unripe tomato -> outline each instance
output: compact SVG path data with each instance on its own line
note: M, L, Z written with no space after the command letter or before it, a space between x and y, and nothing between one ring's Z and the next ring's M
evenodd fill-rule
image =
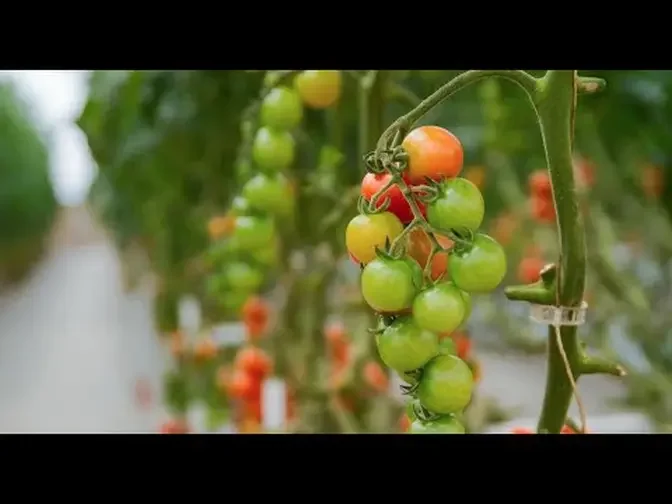
M446 415L438 418L438 419L426 422L416 419L411 425L409 432L412 434L465 434L466 431L463 425L452 415Z
M258 249L250 253L250 257L260 265L260 266L268 268L273 268L278 265L280 257L279 256L279 251L277 243L273 243L273 244L267 247Z
M411 231L408 241L407 251L410 256L417 261L424 271L432 249L432 243L424 230L418 227ZM432 258L431 271L431 276L432 280L437 280L445 275L447 270L449 254L448 250L453 246L453 241L445 236L436 234L435 236L440 245L447 250L438 253Z
M417 397L421 404L431 412L444 415L457 413L463 410L471 400L474 385L472 373L468 366L464 361L453 355L438 355L425 365L417 391Z
M537 282L540 278L540 273L545 265L545 261L539 257L535 256L527 257L520 262L518 270L518 277L521 282L526 283L532 283Z
M258 174L246 182L242 189L242 195L248 201L251 208L261 212L266 212L281 216L285 216L291 213L293 209L293 197L289 182L285 176L280 173L276 173L272 175Z
M240 261L238 262L233 262L227 265L222 273L225 282L232 290L249 293L261 287L264 281L264 277L261 271L245 262Z
M472 245L464 250L453 249L449 263L449 270L451 278L457 287L469 293L484 293L492 291L499 285L506 275L506 254L500 244L487 235L479 233L475 235Z
M366 264L376 257L375 249L384 247L387 240L391 242L403 231L403 226L397 217L388 212L383 212L378 214L364 215L365 214L355 216L349 223L346 229L346 246L349 252L359 263Z
M465 229L472 231L477 231L483 220L485 213L485 206L482 194L474 184L465 178L452 178L441 183L438 198L429 204L427 210L428 222L437 229L447 231L452 229L456 230Z
M403 140L402 145L408 154L408 167L407 176L412 184L424 184L426 177L436 180L446 177L450 178L457 176L462 168L463 160L463 149L459 139L446 129L436 126L422 126L411 131Z
M293 163L295 156L295 142L292 136L289 132L281 130L273 130L266 127L261 127L257 132L254 139L252 149L252 157L257 166L263 170L274 171L281 171L286 169Z
M395 184L384 192L378 200L376 207L380 208L386 201L390 201L387 211L397 216L402 223L406 224L412 221L414 217L410 206L408 202L404 197L399 187ZM393 176L388 173L379 174L367 173L362 180L361 189L361 194L367 201L371 201L372 197L388 183ZM419 208L424 216L424 205L419 201L415 201Z
M441 354L448 355L457 355L457 348L454 340L450 337L442 337L439 342L439 350Z
M459 289L452 282L442 282L426 289L416 296L413 302L413 316L418 326L426 330L441 333L451 333L463 322L466 312L465 302Z
M460 325L463 325L467 321L471 314L472 310L472 300L471 296L468 292L460 290L460 293L464 302L465 308L465 315Z
M299 95L293 90L286 87L277 87L270 91L264 99L262 103L260 112L261 122L264 126L280 130L292 129L299 125L303 116L303 107Z
M376 341L379 354L384 364L397 372L403 373L420 368L439 353L438 334L422 329L411 316L404 316L397 319L381 333L377 334Z
M408 309L412 306L413 300L422 284L422 271L417 262L409 258L398 259L386 258L376 258L365 266L361 275L361 290L365 301L376 311L380 313L398 313Z
M266 218L247 216L241 216L236 218L235 226L232 235L232 240L240 250L249 252L273 246L276 239L276 231L273 220Z
M335 104L340 99L342 84L342 76L340 71L336 70L307 70L296 76L294 83L296 88L304 104L310 108L319 109L327 108Z

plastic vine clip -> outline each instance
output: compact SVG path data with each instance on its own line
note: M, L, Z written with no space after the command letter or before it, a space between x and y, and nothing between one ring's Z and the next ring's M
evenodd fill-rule
M579 307L563 307L544 305L530 304L530 319L538 323L546 325L550 325L558 327L567 326L579 326L585 323L588 305L584 300Z

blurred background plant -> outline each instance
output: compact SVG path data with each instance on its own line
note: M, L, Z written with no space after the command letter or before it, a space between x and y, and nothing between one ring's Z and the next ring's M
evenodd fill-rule
M251 179L266 171L254 154L254 142L264 121L260 98L285 74L282 85L291 88L295 75L257 71L92 71L88 99L78 120L100 171L89 194L89 205L117 246L127 288L132 291L147 272L155 279L154 322L172 356L164 391L174 421L163 426L166 433L185 430L188 411L196 405L206 408L210 431L233 421L241 432L263 429L261 382L275 376L286 381L286 430L398 432L403 406L397 399L395 377L384 374L367 330L373 322L359 295L358 269L345 254L342 229L354 213L364 168L360 157L371 148L384 128L459 71L416 71L340 72L337 97L331 104L312 104L303 90L300 120L290 126L293 159L281 168L288 187L288 212L272 219L277 248L242 254L230 246L237 215L273 214L243 207ZM628 369L626 402L619 407L644 410L662 431L672 427L672 301L670 255L672 247L670 167L672 160L672 73L668 71L592 71L609 82L604 93L580 99L576 131L576 171L588 229L589 260L588 321L581 333L593 349L614 354ZM464 175L484 192L488 231L508 248L509 276L503 284L535 280L542 266L556 257L555 214L539 170L545 169L542 145L533 111L518 88L504 81L488 81L467 89L427 115L421 123L445 126L459 137L465 149ZM0 162L1 278L7 281L36 261L50 229L56 206L47 182L48 152L23 106L9 86L0 88L0 121L3 158ZM527 309L496 294L474 298L473 313L466 329L455 337L476 370L480 351L502 355L543 353L547 329L529 322ZM494 398L478 396L468 411L470 431L479 431L516 413L503 410ZM185 296L196 301L198 314L185 323Z

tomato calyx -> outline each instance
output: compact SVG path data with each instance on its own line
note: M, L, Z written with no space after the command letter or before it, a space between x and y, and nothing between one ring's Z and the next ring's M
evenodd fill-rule
M403 384L399 386L403 395L412 396L419 386L420 380L422 376L423 369L421 368L415 370L404 372L404 379L409 379L414 383L408 384ZM421 407L421 405L417 402L417 406Z
M417 420L424 423L434 421L442 416L428 410L428 409L421 405L419 401L414 401L411 407L414 415Z

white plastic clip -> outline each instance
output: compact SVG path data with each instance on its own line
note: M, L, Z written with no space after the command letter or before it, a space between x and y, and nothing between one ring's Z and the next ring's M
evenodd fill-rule
M543 305L532 304L530 310L530 319L541 324L550 325L558 327L565 326L579 326L585 323L588 304L584 300L579 307L563 307Z

